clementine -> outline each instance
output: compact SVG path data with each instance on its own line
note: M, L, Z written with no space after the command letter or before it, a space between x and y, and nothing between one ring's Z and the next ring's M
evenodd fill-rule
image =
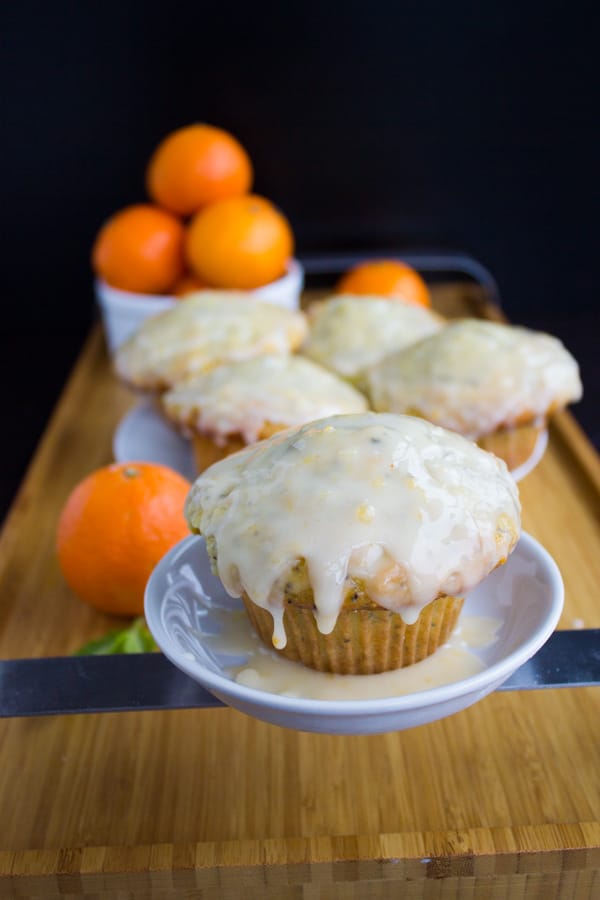
M185 242L185 252L188 265L194 273L214 287L245 290L257 288L273 281L283 275L294 248L293 233L287 220L270 201L257 195L246 195L217 202L197 213L188 226Z
M158 146L151 158L147 168L146 181L148 193L155 202L174 213L185 216L190 215L206 205L225 198L246 193L250 189L253 177L251 161L246 151L234 136L220 128L205 124L194 124L177 130L167 136Z
M176 297L183 297L190 293L193 293L208 287L206 282L194 275L186 273L181 276L169 292Z
M371 295L399 299L412 303L430 307L431 303L429 292L423 279L413 268L402 262L392 259L368 260L357 265L344 274L338 282L335 289L337 293L357 295Z
M166 466L143 461L109 465L94 471L76 486L69 496L59 518L56 542L59 565L68 585L81 600L105 613L117 616L140 616L143 612L145 585L155 565L171 547L190 533L182 510L190 487L187 480Z
M94 271L110 285L123 290L141 293L157 294L164 293L173 285L183 271L183 251L184 229L183 224L169 213L149 204L139 204L124 208L109 219L100 230L92 248L92 264Z

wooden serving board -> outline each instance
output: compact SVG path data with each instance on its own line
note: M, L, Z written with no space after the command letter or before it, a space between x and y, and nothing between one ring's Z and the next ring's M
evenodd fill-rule
M583 688L497 693L447 719L409 731L376 736L340 737L293 732L262 723L229 709L86 715L0 721L0 898L110 897L115 898L311 898L544 898L600 896L600 689ZM54 538L58 514L73 485L93 468L111 461L111 440L116 423L135 401L113 378L99 330L87 342L38 449L0 537L0 658L64 655L114 626L116 621L88 609L67 590L55 561ZM566 601L560 627L600 627L600 462L570 414L560 414L553 423L548 450L538 468L521 483L524 525L554 555L565 580ZM445 314L500 316L475 287L453 285L435 289L434 304Z

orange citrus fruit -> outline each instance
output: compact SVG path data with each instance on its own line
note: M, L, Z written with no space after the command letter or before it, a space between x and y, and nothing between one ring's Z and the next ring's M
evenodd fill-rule
M153 154L148 165L146 176L147 189L150 196L156 203L177 214L186 216L215 201L245 193L250 189L253 176L251 161L246 151L233 135L222 129L207 124L194 124L177 130L167 136L159 145Z
M195 274L212 286L233 289L253 289L274 281L283 275L294 248L293 233L287 220L270 201L257 195L245 195L224 200L214 204L197 213L188 226L185 243L185 252L188 265Z
M182 510L190 487L188 480L166 466L144 462L132 462L111 465L95 470L76 486L69 496L59 518L56 543L60 568L69 586L81 600L105 613L117 616L140 616L143 612L145 585L154 567L169 549L190 533Z
M336 293L340 293L356 295L369 295L394 298L429 307L431 303L429 292L424 281L418 273L408 265L397 260L389 259L379 259L361 263L351 269L341 277L336 286Z
M170 291L171 294L177 297L183 297L190 293L193 293L207 288L208 286L206 282L194 275L187 273L185 273L175 284Z
M113 215L101 228L94 243L92 253L92 266L97 275L114 287L127 291L154 294L164 293L175 283L183 270L183 251L184 225L170 213L149 204L139 204L127 207Z

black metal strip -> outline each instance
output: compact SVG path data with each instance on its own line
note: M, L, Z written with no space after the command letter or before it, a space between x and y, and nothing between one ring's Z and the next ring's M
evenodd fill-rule
M0 716L6 717L56 715L82 713L115 712L223 706L221 702L173 665L160 653L105 656L83 656L0 661Z
M307 276L338 275L346 271L352 266L368 259L387 258L392 257L400 259L423 274L438 274L467 276L480 284L486 291L490 302L500 306L501 298L498 286L490 271L476 259L468 254L458 251L434 249L416 249L396 252L388 248L361 252L344 251L336 252L327 252L301 255L299 259Z
M0 661L0 717L30 717L34 716L216 707L223 706L221 702L170 663L161 653L132 655L64 657ZM521 667L498 690L519 690L591 686L600 684L600 629L557 631L532 659Z
M557 630L533 657L519 668L498 690L520 690L596 686L600 685L600 629L584 629L580 630Z

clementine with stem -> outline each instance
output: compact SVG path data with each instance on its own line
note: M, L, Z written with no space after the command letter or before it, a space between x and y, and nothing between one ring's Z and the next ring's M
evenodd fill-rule
M154 567L169 549L190 533L182 510L191 484L175 471L163 465L145 462L129 462L106 466L91 473L72 490L59 517L56 541L59 565L69 586L82 601L105 613L117 616L138 616L143 614L145 585Z
M286 218L269 200L257 195L246 195L221 201L202 210L192 219L186 235L185 246L186 259L190 268L198 277L214 287L247 290L256 288L272 282L283 275L293 252L294 242L292 230Z

